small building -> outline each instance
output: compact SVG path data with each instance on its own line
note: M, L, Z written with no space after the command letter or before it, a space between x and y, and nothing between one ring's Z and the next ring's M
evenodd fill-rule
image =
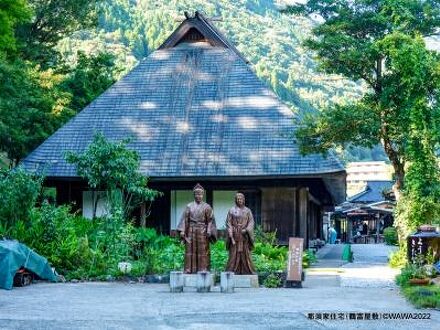
M353 196L347 199L347 201L338 206L332 216L336 230L339 234L339 238L344 242L361 243L377 243L383 241L383 230L388 227L392 226L394 221L393 215L395 206L395 200L392 191L394 181L367 181L364 190Z
M257 222L264 230L277 231L278 242L287 244L289 236L299 236L307 239L322 238L322 214L345 200L345 168L332 153L325 158L317 154L302 156L292 138L294 113L255 75L246 58L201 14L196 12L195 16L186 18L160 47L45 141L23 161L23 166L32 171L44 168L47 176L46 185L56 187L58 203L74 203L87 217L92 213L91 193L86 183L77 175L75 167L65 161L65 151L81 152L89 145L96 131L115 141L132 137L129 147L137 151L141 158L141 172L150 178L150 187L162 191L164 195L143 209L150 209L146 223L164 233L170 233L175 229L185 205L192 200L192 187L198 182L206 188L206 200L213 206L217 223L220 228L224 226L227 210L233 205L235 191L244 191L247 206L251 209Z

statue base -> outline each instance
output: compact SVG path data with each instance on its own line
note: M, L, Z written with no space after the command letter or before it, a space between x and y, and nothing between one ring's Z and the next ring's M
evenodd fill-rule
M302 281L296 281L290 280L286 280L284 284L284 287L287 288L302 288Z
M183 280L184 278L183 284L184 282L184 287L197 287L197 274L183 274ZM215 280L215 275L213 274L211 274L212 278L212 282L211 282L214 286Z
M255 274L252 274L248 275L234 275L235 288L259 288L258 275Z

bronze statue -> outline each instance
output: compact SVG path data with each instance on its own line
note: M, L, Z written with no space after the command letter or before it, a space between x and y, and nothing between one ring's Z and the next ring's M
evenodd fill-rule
M194 201L188 204L182 216L177 229L185 246L184 273L196 273L199 271L209 271L210 267L210 251L209 246L210 242L215 242L217 238L217 231L213 211L209 204L203 201L204 189L199 183L193 188L194 196Z
M255 270L251 256L251 252L253 248L254 238L253 232L254 230L254 220L251 210L245 206L245 196L241 193L237 193L235 197L235 203L236 205L229 210L226 221L226 225L228 236L226 246L229 251L229 259L226 268L227 271L233 272L236 274L254 274Z

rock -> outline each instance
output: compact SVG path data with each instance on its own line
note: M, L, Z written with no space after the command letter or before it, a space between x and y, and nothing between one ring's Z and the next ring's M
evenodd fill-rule
M79 283L79 280L77 279L73 279L69 281L72 283Z
M431 283L437 286L440 286L440 276L436 276L438 277L431 279Z

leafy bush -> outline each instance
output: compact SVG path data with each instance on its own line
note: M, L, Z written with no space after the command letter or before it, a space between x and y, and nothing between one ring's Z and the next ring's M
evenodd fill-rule
M257 272L269 273L273 272L277 272L285 270L287 266L287 254L288 250L287 247L273 245L266 243L256 242L253 253L253 259L255 267Z
M226 249L226 245L224 240L220 240L216 242L217 243L211 245L211 270L220 272L225 270L226 265L228 260L228 252Z
M267 288L277 288L282 286L282 280L279 274L275 273L271 273L265 278L263 282L263 286Z
M414 305L418 308L440 308L440 287L433 285L428 286L421 286L403 287L402 291L405 297Z
M391 253L389 259L389 263L390 267L395 268L399 268L404 266L407 262L407 253L406 246L402 246L396 251Z
M310 265L318 261L317 260L317 259L314 252L311 250L309 249L305 251L304 250L302 264L303 268L307 268L311 266Z
M24 221L27 226L31 210L35 205L42 190L43 177L33 175L26 172L22 168L17 168L13 170L0 170L0 225L3 235L7 235L7 231L19 220Z
M137 228L135 230L133 251L133 257L144 264L144 273L140 275L151 274L164 274L170 271L183 268L184 246L180 243L178 239L163 235L158 234L155 229L149 228Z
M398 245L398 236L396 228L392 227L388 227L384 229L384 239L386 244L389 245Z
M140 156L138 152L131 150L127 148L128 139L118 142L112 142L106 139L102 133L96 133L92 142L82 154L76 154L70 151L66 155L66 160L76 166L78 175L86 180L94 192L99 190L106 191L109 207L112 211L117 208L122 210L123 216L127 217L132 209L146 201L153 201L160 193L147 187L148 179L139 172L140 160ZM96 210L94 207L93 214L94 219Z

